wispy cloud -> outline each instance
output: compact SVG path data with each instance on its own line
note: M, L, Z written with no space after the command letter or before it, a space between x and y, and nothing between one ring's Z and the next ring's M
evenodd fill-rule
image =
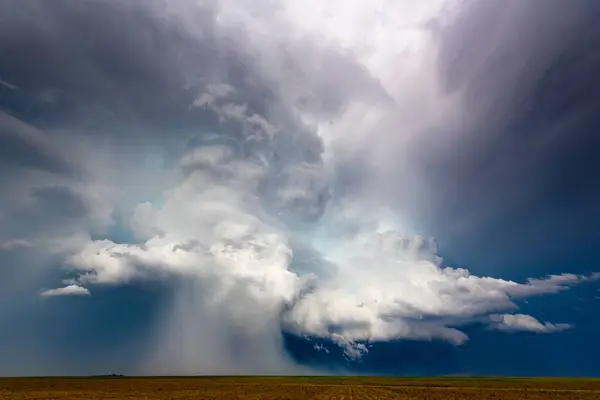
M491 326L495 329L508 332L523 332L546 333L553 333L573 328L572 325L563 323L555 324L548 322L541 322L529 315L521 314L503 314L501 315L494 315L490 316Z

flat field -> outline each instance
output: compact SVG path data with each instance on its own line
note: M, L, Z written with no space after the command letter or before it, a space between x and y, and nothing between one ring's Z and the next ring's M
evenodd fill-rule
M292 399L352 400L357 399L373 400L382 399L422 399L432 400L471 399L475 400L500 399L524 400L529 399L549 400L554 399L600 399L600 380L586 379L454 378L390 378L368 377L155 377L147 378L0 378L0 399L78 400L89 399L140 399L147 400L170 399L247 399L251 400Z

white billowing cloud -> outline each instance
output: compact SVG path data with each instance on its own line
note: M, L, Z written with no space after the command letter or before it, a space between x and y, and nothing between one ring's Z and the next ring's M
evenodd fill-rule
M512 332L517 332L521 331L539 333L550 333L557 332L572 328L572 325L563 323L555 324L548 322L542 323L532 316L523 314L498 314L490 316L490 326L501 331Z
M347 358L354 360L360 359L364 354L369 353L366 345L362 343L357 343L354 339L349 339L345 336L340 334L335 333L330 336L331 341L344 349L344 353Z
M90 291L86 288L78 285L73 284L60 288L45 290L39 294L43 297L60 296L79 295L90 295Z
M338 266L337 275L329 281L320 282L316 289L302 297L286 317L289 324L297 331L327 338L334 332L354 341L385 341L397 338L440 339L461 345L468 337L456 327L466 323L477 321L480 317L503 310L511 310L519 308L513 300L531 296L558 292L590 278L572 275L551 276L544 279L532 279L523 283L488 277L473 276L468 270L444 267L433 242L419 237L404 236L394 231L388 231L346 242L330 261Z
M87 273L80 277L82 281L94 283L121 283L138 278L152 277L157 273L196 276L221 282L224 297L239 284L244 283L254 298L264 296L269 302L273 298L290 301L298 289L299 278L288 270L292 255L286 233L269 222L269 214L260 211L262 207L258 197L258 188L265 175L265 167L247 159L235 158L231 149L224 146L206 146L192 150L182 158L181 167L185 174L181 185L168 194L163 206L157 209L147 203L141 204L136 210L135 226L140 234L149 234L142 245L114 243L108 240L93 241L70 259L70 265Z
M80 273L77 279L80 284L120 284L134 280L167 277L183 277L192 281L191 294L177 296L172 313L166 317L169 329L161 334L163 342L157 346L157 354L149 363L162 369L167 364L169 373L257 371L267 373L293 372L298 370L283 354L280 333L279 316L286 305L291 304L310 278L297 276L289 268L293 254L286 231L263 209L259 194L261 186L267 176L267 167L255 156L244 157L239 154L235 145L207 145L191 149L180 159L181 183L173 190L166 193L161 206L144 203L137 207L131 219L137 235L143 239L141 244L123 244L105 240L91 241L68 259L69 266ZM197 334L205 335L214 351L206 351L203 339L198 340ZM246 343L244 352L240 352L233 343L239 341ZM184 354L177 353L182 340L187 343ZM239 337L229 338L234 331ZM210 328L204 325L210 320Z

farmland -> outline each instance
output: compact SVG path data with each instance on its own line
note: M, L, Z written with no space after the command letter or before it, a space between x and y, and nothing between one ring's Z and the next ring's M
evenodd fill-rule
M452 378L386 378L364 377L156 377L152 378L8 378L0 379L0 399L41 399L65 400L78 399L140 399L149 400L170 399L254 399L258 400L279 399L336 399L340 400L415 399L441 400L462 399L540 399L600 399L600 380L586 379Z

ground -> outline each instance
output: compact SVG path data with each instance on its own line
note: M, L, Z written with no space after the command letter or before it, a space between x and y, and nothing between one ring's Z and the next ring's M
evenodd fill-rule
M483 378L393 378L357 377L167 377L144 378L101 377L93 378L0 378L0 399L80 400L137 399L149 400L168 399L257 399L320 399L324 400L335 399L341 400L414 399L440 400L461 399L512 399L517 400L537 399L541 400L562 399L600 399L600 379L553 379Z

